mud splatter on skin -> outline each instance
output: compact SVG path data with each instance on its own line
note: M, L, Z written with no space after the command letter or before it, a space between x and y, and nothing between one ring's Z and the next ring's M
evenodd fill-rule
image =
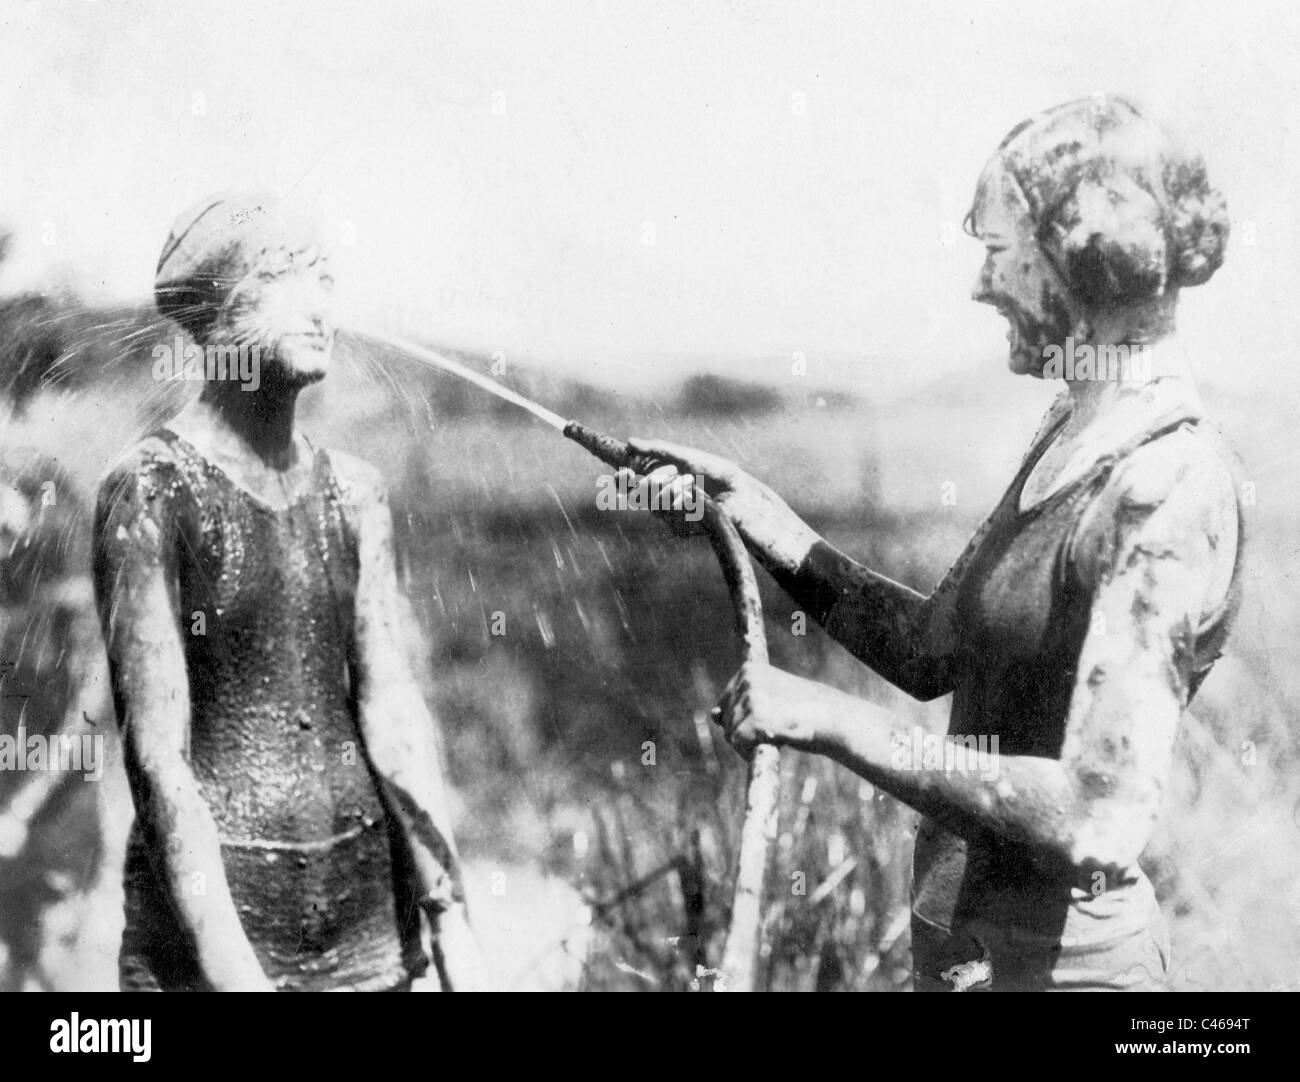
M1047 935L1096 922L1062 886L1094 887L1099 872L1111 904L1145 905L1137 860L1154 825L1181 709L1218 655L1236 610L1237 567L1223 558L1218 538L1238 522L1235 489L1212 440L1176 435L1197 428L1200 412L1181 402L1152 404L1146 430L1059 489L1060 498L1018 507L1027 475L1070 416L1064 395L1047 416L1012 487L935 591L923 595L854 562L796 523L785 537L764 518L747 538L779 583L840 642L894 685L920 699L955 692L950 732L991 731L1002 735L1001 779L993 786L937 772L892 770L883 753L893 722L861 707L851 731L828 721L824 752L924 814L915 852L915 912L938 927L953 927L961 911L997 912ZM1048 346L1120 333L1133 342L1153 341L1172 330L1177 289L1206 280L1221 260L1227 221L1221 197L1207 186L1203 169L1125 102L1072 102L1012 131L982 174L967 226L989 249L972 298L997 308L1010 322L1010 367L1041 377ZM855 711L827 696L827 716ZM1135 481L1129 459L1147 462L1146 474Z
M1087 308L1134 304L1207 281L1223 262L1229 228L1226 201L1209 183L1202 158L1186 149L1161 126L1141 115L1132 103L1121 97L1099 95L1066 104L1018 127L1005 139L988 168L1004 167L1022 194L1028 216L1036 225L1036 240L1074 294ZM973 221L979 222L978 194Z
M978 184L976 199L968 220L968 230L986 245L988 253L972 293L972 300L995 307L1009 322L1009 364L1014 372L1039 376L1046 361L1047 346L1063 344L1068 336L1084 331L1085 315L1070 295L1066 281L1041 246L1030 208L1015 177L999 156L988 164Z
M124 968L140 986L313 988L394 989L416 968L417 901L454 857L449 840L417 868L415 860L449 835L433 826L446 812L425 775L438 769L413 735L433 725L394 643L375 639L390 624L397 599L391 555L391 519L376 471L342 454L333 460L294 434L296 392L326 374L335 332L329 314L332 278L314 226L281 212L263 197L235 195L202 204L181 216L160 261L155 293L160 311L188 326L199 342L259 347L263 367L257 391L214 379L168 428L138 444L101 487L96 527L95 572L139 819L128 867ZM187 890L194 872L205 878L206 890Z
M149 523L155 556L173 567L190 696L187 757L220 839L226 884L263 971L281 987L390 987L403 979L386 810L364 755L358 716L341 675L350 666L357 555L328 462L318 457L314 488L282 511L263 506L176 436L146 442L134 470L136 500L125 486L108 490L101 509L100 596L111 597L118 561L146 544L141 528L128 529L119 546L109 543L124 515ZM135 922L128 930L142 966L168 981L159 943L179 933L172 917L144 899L160 887L150 884L145 839L137 829L128 874L128 910ZM204 613L204 634L189 634L188 613Z

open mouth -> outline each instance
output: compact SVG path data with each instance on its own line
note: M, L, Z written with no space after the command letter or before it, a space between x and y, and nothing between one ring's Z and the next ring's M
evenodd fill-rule
M1026 323L1019 313L1007 307L999 307L999 311L1007 321L1006 339L1008 344L1008 360L1016 370L1031 370L1041 364L1044 356L1043 339L1040 333L1031 338L1026 330ZM1035 327L1030 322L1029 327Z
M998 311L1008 323L1006 338L1012 352L1029 349L1037 349L1035 342L1026 331L1026 322L1020 312L1008 306L999 306Z
M1023 336L1020 327L1020 322L1016 313L1007 307L999 307L998 311L1006 321L1008 325L1006 335L1007 340L1013 347L1023 341Z

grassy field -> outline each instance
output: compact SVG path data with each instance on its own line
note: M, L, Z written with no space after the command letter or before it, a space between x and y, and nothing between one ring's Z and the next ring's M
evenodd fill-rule
M392 492L405 589L418 630L411 649L440 722L480 929L501 981L518 987L689 988L698 964L717 964L740 816L743 766L703 719L739 658L726 592L707 542L678 539L647 514L596 510L598 462L530 418L442 375L343 345L334 374L302 400L302 427L319 442L358 454L381 467ZM1300 790L1293 719L1300 699L1300 605L1295 594L1297 506L1285 451L1282 407L1211 390L1206 400L1242 456L1253 504L1248 599L1230 652L1207 682L1180 735L1176 778L1146 864L1173 924L1175 988L1300 987ZM899 399L844 394L799 384L770 388L698 379L651 400L518 370L507 381L560 412L612 433L670 437L731 456L769 483L834 544L916 589L932 586L1002 490L1047 404L1051 389L1015 380L995 363ZM838 767L795 754L784 756L783 803L771 892L766 979L774 989L907 988L906 882L914 814ZM66 324L61 384L31 391L23 415L2 431L7 454L42 450L66 469L68 577L84 573L87 498L100 471L132 439L175 410L186 388L154 386L147 371L150 325L133 312L84 314ZM794 635L791 602L763 579L773 663L894 707L905 723L942 728L947 702L918 705L874 676L815 628ZM104 787L108 869L98 891L76 904L94 907L93 932L52 936L50 970L64 987L112 983L114 858L129 814L120 785Z

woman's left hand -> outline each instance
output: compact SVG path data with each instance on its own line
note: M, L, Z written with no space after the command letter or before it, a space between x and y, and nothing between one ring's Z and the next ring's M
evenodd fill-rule
M822 685L764 664L746 661L728 685L711 715L712 720L720 724L730 743L747 759L759 743L793 747L802 750L816 750L820 733L818 704L824 700Z

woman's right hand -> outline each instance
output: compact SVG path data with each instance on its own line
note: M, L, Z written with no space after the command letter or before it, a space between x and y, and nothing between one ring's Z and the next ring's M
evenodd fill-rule
M728 515L747 542L769 555L775 562L797 568L819 536L799 518L775 492L724 457L665 441L633 438L628 441L631 451L657 464L638 484L646 486L649 497L658 492L676 533L697 533L701 491L711 497Z

